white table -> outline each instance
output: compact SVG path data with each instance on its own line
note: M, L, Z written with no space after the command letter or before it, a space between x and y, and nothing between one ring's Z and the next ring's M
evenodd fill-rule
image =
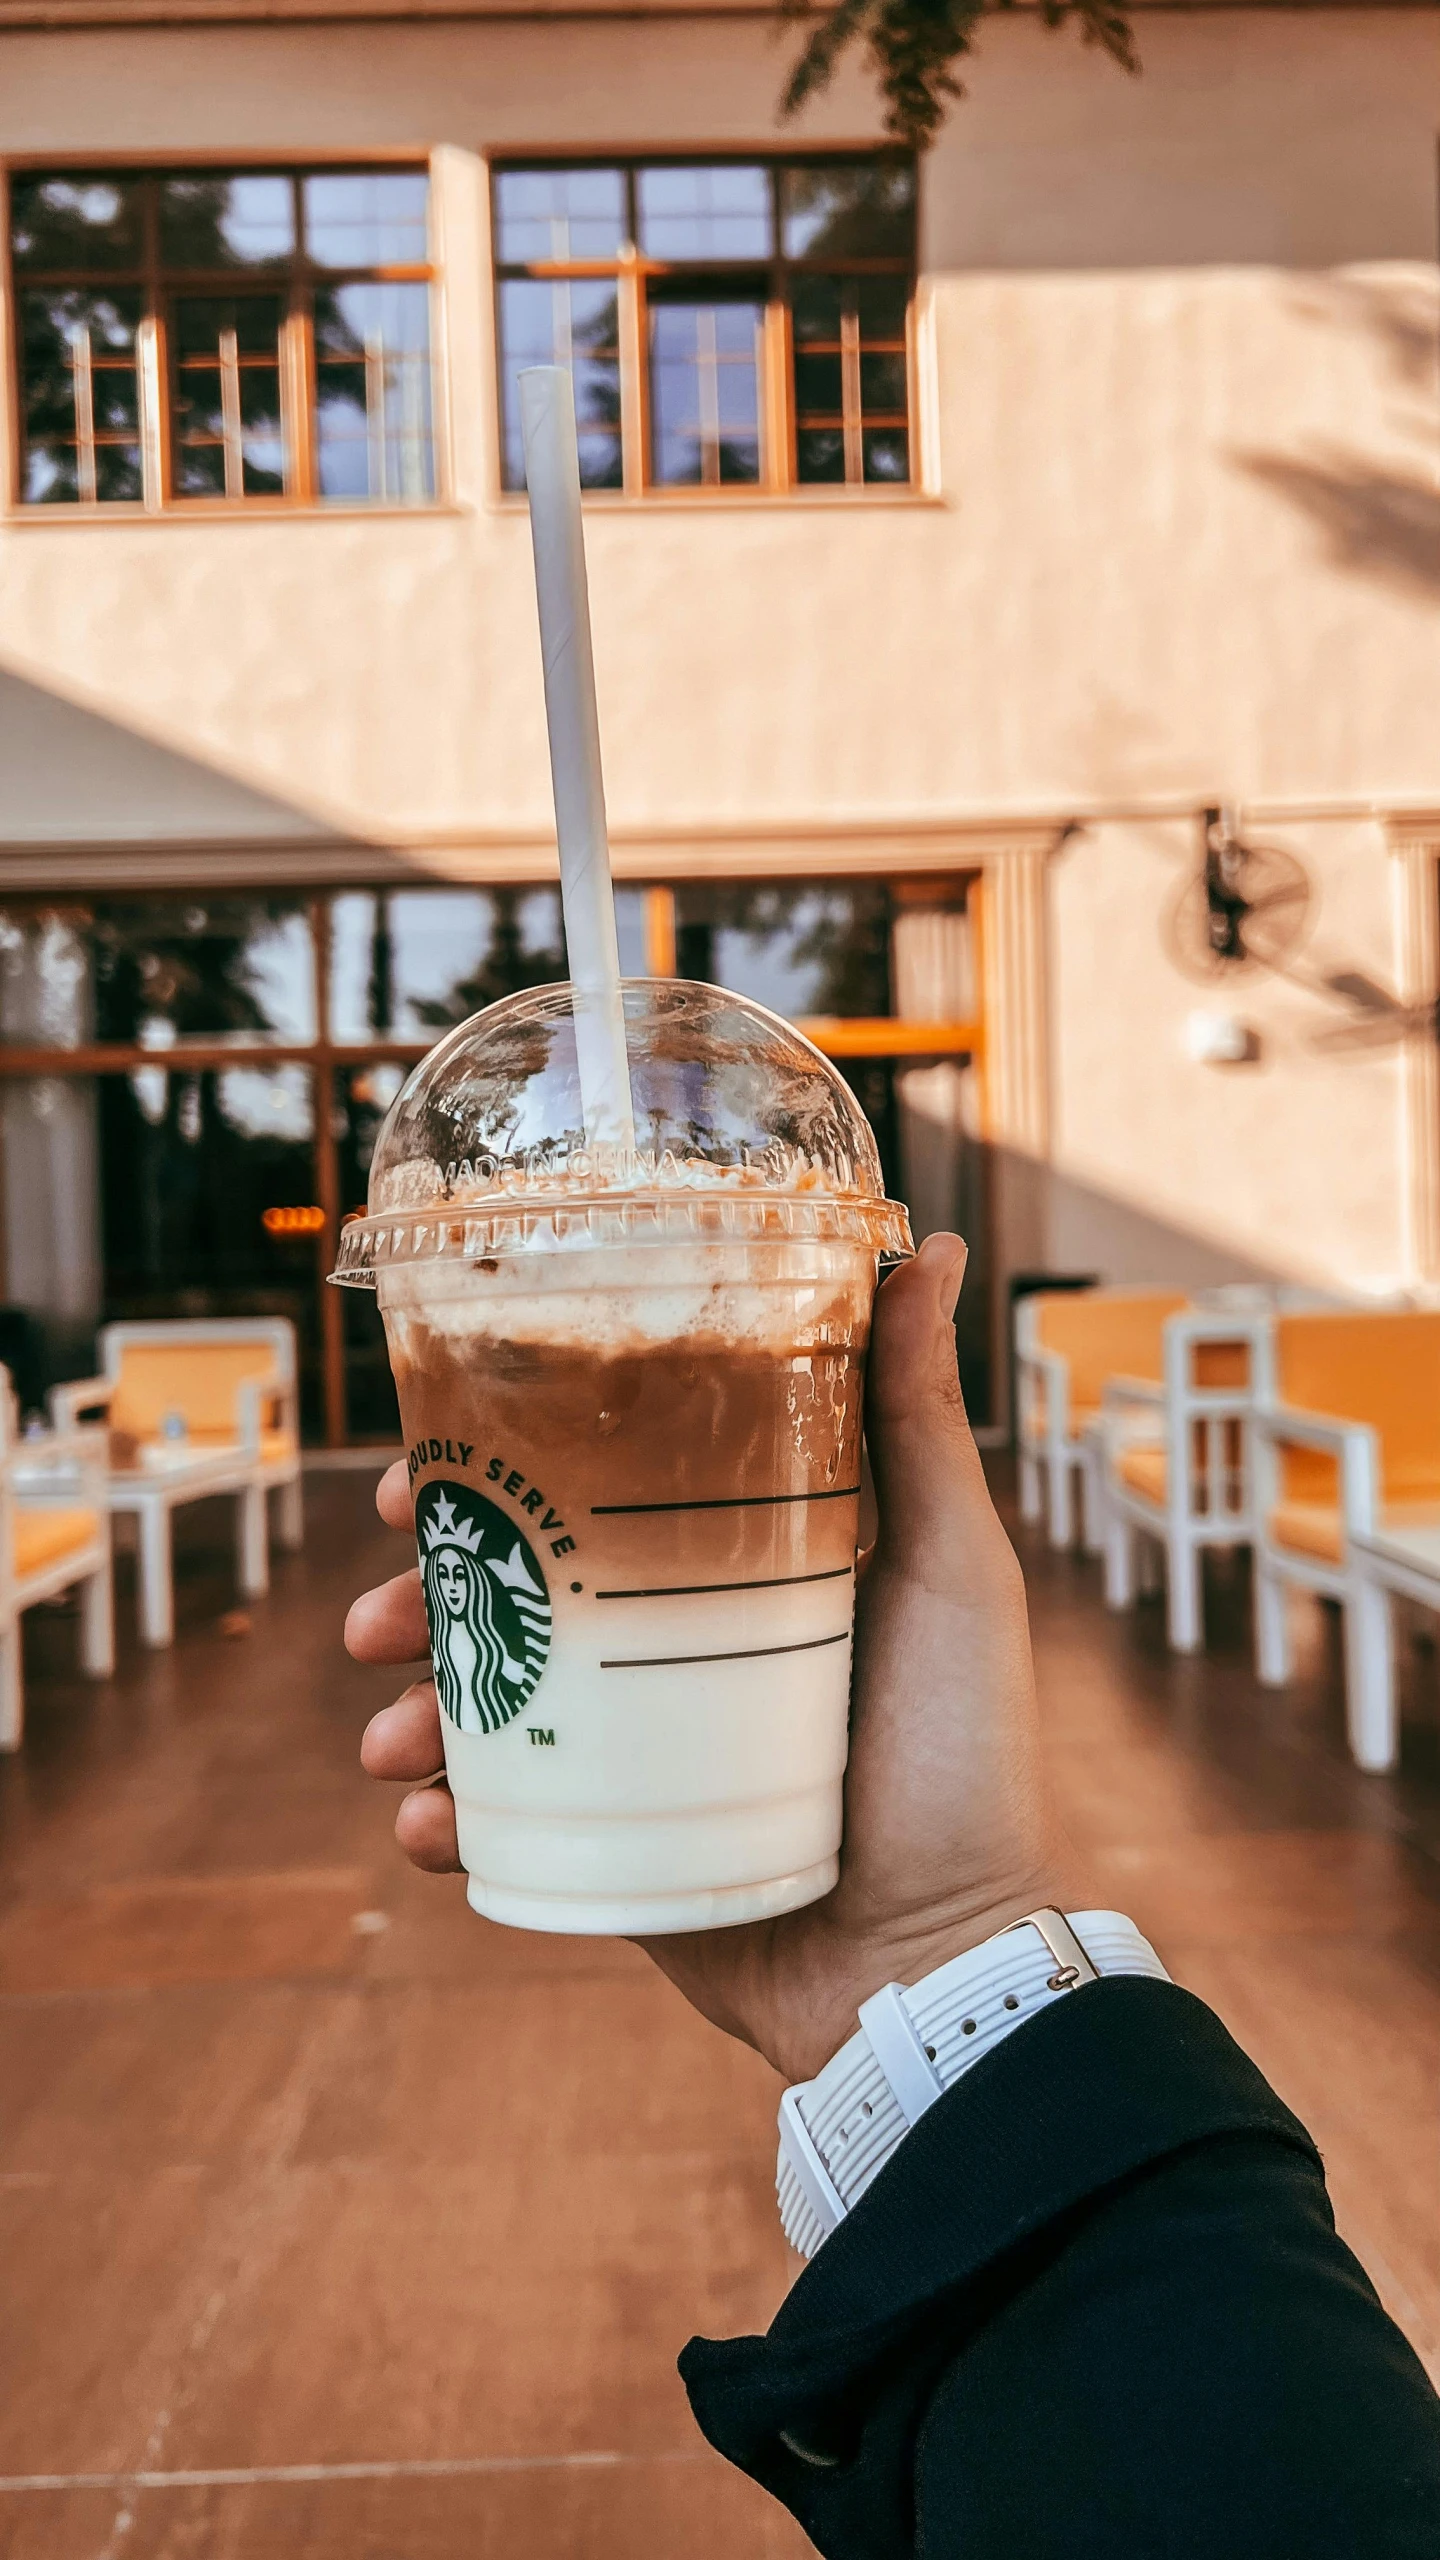
M171 1512L184 1503L229 1492L237 1498L237 1574L241 1593L257 1597L270 1587L265 1485L258 1477L253 1456L241 1447L199 1452L182 1442L149 1449L139 1466L109 1472L105 1494L110 1513L132 1515L137 1522L139 1631L145 1645L167 1647L174 1640L174 1617Z
M1414 1525L1381 1525L1371 1532L1353 1535L1352 1544L1366 1576L1387 1591L1409 1599L1430 1610L1440 1612L1440 1513L1434 1520Z

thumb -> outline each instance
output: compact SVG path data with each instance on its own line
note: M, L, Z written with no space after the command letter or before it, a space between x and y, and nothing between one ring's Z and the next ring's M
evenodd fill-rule
M1002 1536L965 1410L958 1374L953 1318L968 1252L958 1236L936 1233L883 1282L875 1302L866 1394L867 1441L879 1508L879 1561L920 1579L940 1575L953 1587L978 1539Z

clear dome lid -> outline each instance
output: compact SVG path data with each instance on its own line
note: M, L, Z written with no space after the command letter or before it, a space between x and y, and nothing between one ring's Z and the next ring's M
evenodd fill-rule
M483 1010L447 1034L412 1072L382 1126L371 1165L367 1211L343 1227L335 1280L365 1286L387 1269L441 1257L694 1237L810 1236L865 1244L884 1257L913 1250L905 1208L886 1199L874 1135L853 1093L830 1061L792 1026L760 1006L721 989L677 979L625 981L623 999L636 1145L586 1145L570 984L523 991Z

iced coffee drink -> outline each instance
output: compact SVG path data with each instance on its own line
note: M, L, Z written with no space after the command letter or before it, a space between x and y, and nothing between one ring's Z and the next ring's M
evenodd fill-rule
M451 1036L410 1080L381 1136L367 1217L347 1229L340 1277L375 1278L397 1381L448 1768L472 1904L497 1920L560 1930L677 1931L766 1916L818 1898L835 1880L846 1747L863 1369L878 1256L908 1249L904 1213L883 1199L870 1130L836 1072L791 1029L738 999L678 982L640 982L624 990L637 1118L655 1142L599 1160L578 1132L567 989L507 1000Z

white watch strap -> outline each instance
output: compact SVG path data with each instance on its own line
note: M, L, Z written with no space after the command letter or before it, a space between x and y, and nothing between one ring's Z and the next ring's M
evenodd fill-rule
M791 2245L808 2258L843 2218L928 2107L1014 2029L1088 1982L1115 1974L1170 1979L1154 1950L1130 1920L1113 1912L1085 1911L1069 1917L1047 1910L1030 1915L907 1988L891 1983L860 2006L860 2029L814 2079L786 2090L781 2102L777 2191L782 2223Z

